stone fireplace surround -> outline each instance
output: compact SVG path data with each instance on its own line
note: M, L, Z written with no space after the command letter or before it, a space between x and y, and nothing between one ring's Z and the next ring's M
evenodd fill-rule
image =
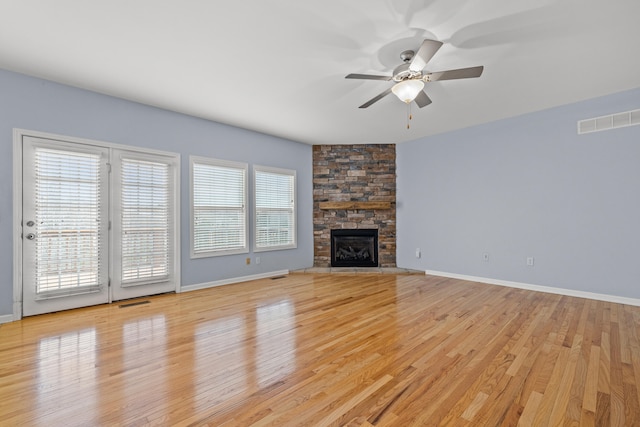
M379 268L396 268L396 156L394 144L364 144L362 145L319 145L313 147L314 253L314 267L331 267L331 229L378 229L378 251Z

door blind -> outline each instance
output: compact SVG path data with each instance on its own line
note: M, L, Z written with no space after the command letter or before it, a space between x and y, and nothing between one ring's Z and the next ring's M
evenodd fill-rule
M35 151L35 207L36 285L36 298L41 299L100 290L101 241L102 237L100 231L104 218L101 218L100 209L101 204L100 155L96 154L66 151L38 147Z
M122 256L122 287L165 280L169 278L171 209L170 208L171 192L169 164L135 159L121 158L121 182Z

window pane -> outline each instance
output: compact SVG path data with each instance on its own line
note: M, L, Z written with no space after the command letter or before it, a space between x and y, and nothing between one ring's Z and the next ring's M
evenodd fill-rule
M192 255L211 255L246 252L246 185L247 165L238 163L224 162L211 159L199 159L192 161L192 224L193 229L192 242Z
M36 232L38 237L35 242L37 254L36 273L36 292L39 297L82 289L88 290L100 287L100 229L101 225L100 208L101 203L100 155L38 148L35 153L35 182Z
M254 174L255 180L255 192L256 214L255 228L256 232L256 249L274 249L294 247L296 243L295 226L295 171L275 170L257 167Z
M122 158L122 188L121 193L122 213L122 283L163 279L169 276L169 263L170 191L169 164Z

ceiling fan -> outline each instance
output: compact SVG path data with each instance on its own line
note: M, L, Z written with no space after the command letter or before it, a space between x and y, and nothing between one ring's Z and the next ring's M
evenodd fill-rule
M482 74L484 66L480 66L435 72L425 72L424 68L430 60L444 43L435 40L425 39L416 53L412 50L406 50L399 54L404 63L394 69L392 76L361 74L349 74L344 78L351 79L356 79L394 81L394 85L360 106L359 108L366 108L378 101L393 92L399 99L408 104L414 101L421 108L429 105L432 101L423 90L425 83L436 81L478 77Z

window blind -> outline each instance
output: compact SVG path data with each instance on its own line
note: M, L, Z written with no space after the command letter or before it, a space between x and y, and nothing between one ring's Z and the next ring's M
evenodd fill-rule
M262 169L258 167L254 168L256 216L255 221L255 245L257 250L263 249L280 249L296 247L295 191L295 171L290 171L270 169Z
M192 162L192 255L201 256L247 252L247 240L246 184L247 166L243 164L200 159Z
M169 278L171 208L170 210L171 190L169 165L165 163L125 158L121 158L121 188L122 248L122 286L161 281Z
M36 273L36 298L49 298L71 294L96 291L100 289L101 239L101 227L104 220L100 213L101 200L100 155L43 148L36 148L35 153L35 187Z

